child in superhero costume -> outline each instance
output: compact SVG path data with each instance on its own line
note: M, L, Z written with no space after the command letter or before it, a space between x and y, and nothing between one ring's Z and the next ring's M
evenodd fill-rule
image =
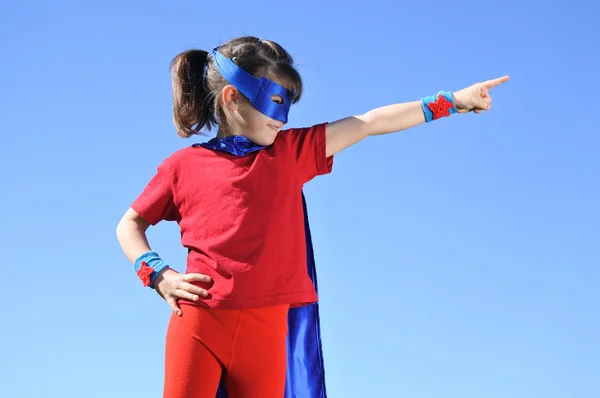
M507 76L476 84L453 93L442 91L417 101L386 106L330 123L320 123L307 128L284 129L291 106L302 96L302 81L288 52L275 42L247 36L232 40L211 51L191 50L179 54L172 62L174 122L179 136L188 137L217 126L217 136L205 143L192 145L172 154L161 163L157 172L124 215L116 230L120 244L144 285L155 289L173 309L166 337L164 398L313 398L326 396L320 338L315 270L303 186L316 176L331 173L334 154L371 136L400 131L458 113L481 113L491 108L491 89L507 81ZM182 274L172 269L150 247L145 234L147 228L163 220L176 222L180 225L182 245L188 249L186 272Z

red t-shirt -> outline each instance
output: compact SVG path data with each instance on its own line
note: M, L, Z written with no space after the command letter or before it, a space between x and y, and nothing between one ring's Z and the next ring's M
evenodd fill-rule
M197 284L209 290L209 297L200 299L196 304L212 308L253 308L287 304L295 306L316 302L317 295L307 271L307 264L302 193L303 184L318 175L331 173L334 157L326 158L326 123L307 128L281 131L272 146L242 157L201 147L189 147L175 152L159 166L158 172L131 206L140 216L153 225L162 220L178 221L181 231L181 242L189 251L186 272L207 274L214 280L211 284Z

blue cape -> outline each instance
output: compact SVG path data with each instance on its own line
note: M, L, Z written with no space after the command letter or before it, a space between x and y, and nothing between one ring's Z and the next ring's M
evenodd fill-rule
M309 305L290 309L288 317L288 323L289 331L287 341L287 378L284 398L326 398L326 393L322 347L320 328L319 307L317 302ZM250 153L265 148L251 142L244 137L236 136L235 137L217 138L212 139L206 143L193 145L216 150L221 150L239 156L244 156ZM305 197L302 192L306 246L307 252L307 270L314 285L317 290L317 279L315 262ZM227 398L227 394L223 383L221 383L216 398Z

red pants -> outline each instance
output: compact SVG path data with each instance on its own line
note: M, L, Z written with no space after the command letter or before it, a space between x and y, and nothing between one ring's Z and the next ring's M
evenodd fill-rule
M229 398L282 398L284 394L286 375L286 346L288 306L243 310L207 309L192 305L182 305L183 316L172 315L169 325L166 342L164 398L215 398L220 380L223 373Z

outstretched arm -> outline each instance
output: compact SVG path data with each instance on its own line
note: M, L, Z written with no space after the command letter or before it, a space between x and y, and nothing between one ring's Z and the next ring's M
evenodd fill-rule
M427 121L423 108L423 101L415 101L377 108L359 116L354 116L342 119L327 125L326 152L328 157L333 155L361 141L369 136L385 134L405 130ZM508 76L499 78L475 84L452 94L454 104L445 103L443 98L439 104L442 114L445 106L454 108L457 113L473 112L478 113L491 109L491 100L490 90L495 87L509 80Z

